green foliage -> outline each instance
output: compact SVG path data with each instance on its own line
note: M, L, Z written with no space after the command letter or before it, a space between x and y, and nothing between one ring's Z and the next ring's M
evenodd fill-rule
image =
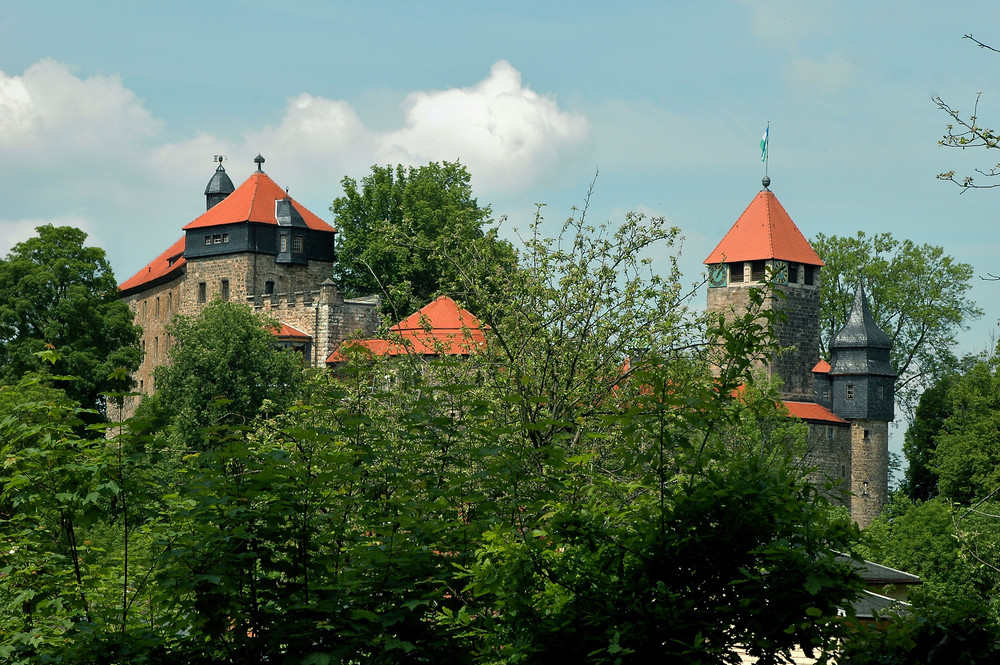
M143 413L166 423L170 439L187 449L200 450L210 446L213 428L225 425L246 425L256 417L281 412L291 404L302 382L303 366L301 357L275 347L272 333L275 323L259 316L243 305L215 300L194 317L176 316L168 330L173 340L169 353L171 364L156 368L155 379L157 393L143 402Z
M952 350L956 344L955 334L964 328L967 322L982 315L982 311L967 296L973 271L970 265L957 262L940 247L898 240L886 232L871 236L859 231L855 237L826 236L820 233L810 242L824 261L821 313L821 350L828 358L830 341L845 323L850 312L858 278L863 281L875 321L893 340L891 363L897 374L896 385L897 401L909 414L921 390L955 366Z
M991 357L975 364L960 377L955 378L947 394L951 412L945 420L935 438L936 447L933 453L933 466L938 476L938 487L942 496L966 505L996 494L1000 489L1000 443L996 436L1000 423L1000 358L995 351Z
M0 382L15 383L28 371L51 371L56 375L74 377L61 385L69 396L89 409L102 409L102 393L127 390L132 382L126 375L137 368L141 358L138 327L134 325L131 310L119 299L116 281L102 249L85 246L86 233L76 228L47 225L36 228L37 236L17 244L0 264L0 282L5 286L0 292ZM37 354L47 348L56 348L59 352L58 362L49 370ZM96 414L86 414L88 420L96 420Z
M932 605L918 604L909 612L887 616L888 621L873 625L862 625L844 642L837 662L846 665L916 665L944 663L952 665L973 665L995 662L1000 658L1000 631L994 619L985 614L980 607L961 604L947 605Z
M934 498L938 493L938 480L933 461L934 453L937 445L936 440L952 410L949 394L955 375L946 375L922 392L913 419L904 436L903 451L908 463L905 471L902 489L911 500L920 502Z
M344 195L335 199L331 207L341 237L334 277L348 295L377 294L383 298L383 314L395 321L427 303L437 293L454 285L456 274L452 265L440 258L443 250L461 259L475 252L490 252L497 261L513 264L513 251L508 243L497 240L495 232L484 230L490 215L489 207L480 207L472 192L469 172L458 162L434 162L422 167L376 166L359 182L346 176L342 181Z

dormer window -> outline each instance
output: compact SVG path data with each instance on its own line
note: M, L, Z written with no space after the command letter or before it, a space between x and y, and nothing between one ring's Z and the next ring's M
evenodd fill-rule
M303 237L298 235L292 235L292 252L297 253L301 253L303 250Z
M207 235L205 236L204 237L204 243L206 246L212 244L212 236L208 235Z
M213 237L213 243L216 244L220 244L222 241L222 235L220 234L214 234Z
M845 394L847 400L853 400L855 397L855 386L852 384L847 384L846 387L846 396Z
M279 238L279 252L284 253L288 251L288 236L285 234L281 234Z

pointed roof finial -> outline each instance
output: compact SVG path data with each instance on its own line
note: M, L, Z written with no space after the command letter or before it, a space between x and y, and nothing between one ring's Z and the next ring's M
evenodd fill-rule
M764 190L768 190L771 183L771 179L766 175L762 178L762 183Z
M262 173L262 165L265 161L261 154L257 153L259 154L253 160L257 165L257 171Z

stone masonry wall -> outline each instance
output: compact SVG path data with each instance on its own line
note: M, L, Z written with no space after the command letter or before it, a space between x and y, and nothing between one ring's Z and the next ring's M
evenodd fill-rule
M807 450L802 460L803 467L811 470L807 476L808 480L821 490L828 499L836 505L851 507L852 448L851 427L844 425L828 425L816 423L808 423ZM828 483L834 484L828 491L823 488Z
M888 500L888 422L884 421L858 419L851 424L852 469L851 490L853 495L851 505L851 516L862 528L867 527L885 506Z
M765 371L767 377L778 377L782 383L781 394L784 399L799 401L811 401L813 397L813 379L811 370L819 358L819 277L817 273L814 285L806 285L801 283L778 287L787 297L782 298L771 293L765 299L764 308L780 308L785 314L785 321L777 323L775 331L779 345L785 350L767 364L760 362L756 365ZM724 312L727 322L732 321L736 312L741 314L748 309L750 302L749 289L759 287L759 283L750 281L750 262L745 262L745 281L741 283L730 283L727 287L708 288L707 311Z

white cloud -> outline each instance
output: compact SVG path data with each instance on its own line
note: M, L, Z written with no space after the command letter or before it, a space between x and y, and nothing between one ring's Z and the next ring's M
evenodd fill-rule
M429 92L413 92L404 101L406 127L377 137L379 161L410 163L460 159L480 181L492 189L514 190L526 185L555 164L562 152L586 142L590 125L582 115L561 111L553 98L538 94L522 83L521 75L509 62L501 60L494 64L488 77L471 87Z
M15 154L21 166L45 166L63 164L70 158L78 159L86 155L100 157L133 149L137 143L155 134L160 126L133 92L124 87L118 76L78 78L64 65L47 59L30 66L22 76L9 76L0 70L0 146L8 155Z
M800 93L833 95L853 86L856 82L857 68L853 63L838 55L831 55L823 62L805 59L794 60L783 72L786 81L790 87Z

